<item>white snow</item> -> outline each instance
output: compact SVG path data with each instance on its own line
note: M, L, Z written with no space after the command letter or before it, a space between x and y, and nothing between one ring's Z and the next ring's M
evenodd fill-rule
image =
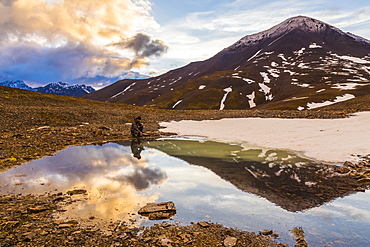
M327 89L319 89L321 90L317 90L316 93L319 93L325 91Z
M245 78L242 79L247 82L249 84L255 83L255 81L251 79Z
M258 55L262 50L262 49L257 52L251 57L246 61L248 62L249 61Z
M271 89L272 88L270 88L264 84L263 83L259 83L260 89L261 87L262 93L263 91L265 95L269 94Z
M268 73L264 72L260 72L260 74L263 78L264 79L264 83L270 83L270 80L268 76Z
M249 99L248 101L250 108L254 108L256 105L255 101L254 103L255 95L255 91L253 91L252 94L248 95L245 96Z
M370 64L370 61L365 60L360 58L348 56L341 56L334 54L335 55L339 58L351 61L356 63L365 64Z
M182 100L177 101L175 104L174 104L172 108L174 109L176 106L182 102Z
M110 97L111 98L115 98L119 95L122 94L128 90L137 83L135 82L131 84L122 91Z
M299 100L303 99L307 99L309 97L291 97L293 98L283 100L284 102L291 101Z
M224 89L223 90L225 93L221 101L220 106L220 110L223 110L225 106L224 103L229 93L232 92L232 88L230 87Z
M368 84L349 83L336 83L338 84L333 84L333 86L331 88L343 90L351 90L356 89L357 86L364 86Z
M295 51L294 53L299 56L303 54L306 48L302 47L304 48L302 48L298 51Z
M199 88L201 90L205 88L207 86L205 85L200 85Z
M346 101L355 98L355 96L351 94L346 94L342 96L337 96L335 100L333 101L327 101L320 103L313 103L315 102L307 103L308 110L309 109L313 109L325 106L334 104L336 103Z
M280 73L281 72L277 69L270 69L272 68L268 69L268 71L272 77L273 76L274 78L278 78Z
M280 57L282 60L287 61L287 60L284 55L285 54L280 54L276 57Z
M318 48L322 48L322 46L315 44L317 43L313 43L311 44L310 44L309 48L312 49Z
M334 162L355 161L358 159L357 155L366 155L370 153L370 112L360 112L348 118L342 119L294 119L260 118L228 119L197 121L185 121L166 123L161 123L161 126L168 127L162 131L179 133L179 135L187 135L204 136L211 140L230 143L251 144L264 148L292 150L319 161L332 163Z

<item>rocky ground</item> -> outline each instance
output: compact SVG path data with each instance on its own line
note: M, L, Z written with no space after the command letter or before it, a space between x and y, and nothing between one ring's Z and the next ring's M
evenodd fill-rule
M158 123L164 121L177 121L185 119L201 120L208 119L217 119L229 117L238 118L242 117L329 118L347 117L350 112L345 110L311 111L257 111L239 110L217 111L172 111L90 101L75 98L44 94L8 88L0 87L0 172L29 161L53 154L72 145L80 145L129 139L130 122L135 117L140 115L146 128L147 138L155 138L161 135ZM55 221L52 215L62 209L58 202L68 200L69 194L41 195L8 195L0 197L0 246L272 246L281 245L272 240L273 234L264 232L258 234L227 228L221 225L196 223L186 226L159 224L146 229L129 228L122 225L109 233L82 227L77 221L59 222ZM305 240L299 237L300 246L306 246ZM361 177L365 183L369 183L367 174ZM361 170L362 174L366 174L366 170Z

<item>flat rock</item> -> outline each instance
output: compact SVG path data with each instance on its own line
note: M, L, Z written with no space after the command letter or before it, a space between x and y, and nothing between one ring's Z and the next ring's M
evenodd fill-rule
M197 224L202 227L209 227L210 225L210 224L204 221L200 221L202 222L198 222Z
M30 213L37 213L48 210L48 208L43 206L37 206L33 207L29 207L28 210Z
M169 201L170 202L156 203L148 203L138 211L139 214L145 216L149 217L150 220L154 220L167 219L176 214L176 208L173 202Z
M224 241L224 246L227 247L231 247L236 246L237 242L237 238L229 236L227 236Z
M82 194L87 194L87 191L83 189L74 189L76 190L67 191L68 196L69 195Z
M273 230L261 230L258 232L262 235L272 235L273 234Z

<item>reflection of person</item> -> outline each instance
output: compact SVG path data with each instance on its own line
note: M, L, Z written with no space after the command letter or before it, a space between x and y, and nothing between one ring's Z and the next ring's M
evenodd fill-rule
M141 118L140 116L136 118L135 118L131 126L131 133L133 137L141 137L143 135L143 131L144 127L141 122Z
M133 154L134 157L138 159L141 159L141 155L140 154L142 150L144 150L143 144L140 139L135 139L131 141L131 150Z

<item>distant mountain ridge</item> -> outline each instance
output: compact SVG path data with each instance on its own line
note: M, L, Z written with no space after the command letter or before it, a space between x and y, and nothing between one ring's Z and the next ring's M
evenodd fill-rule
M286 20L279 24L265 31L246 36L205 61L193 62L185 66L156 77L140 80L122 80L95 92L81 97L89 99L111 102L170 109L289 109L308 110L352 99L370 94L370 41L366 39L350 33L345 32L331 25L309 17L297 16Z
M68 85L68 83L59 82L53 83L51 83L45 86L41 87L33 88L27 85L24 81L18 80L14 81L8 81L0 82L0 86L5 86L15 88L44 93L50 94L54 94L68 96L72 96L76 97L96 91L93 87L84 85Z

